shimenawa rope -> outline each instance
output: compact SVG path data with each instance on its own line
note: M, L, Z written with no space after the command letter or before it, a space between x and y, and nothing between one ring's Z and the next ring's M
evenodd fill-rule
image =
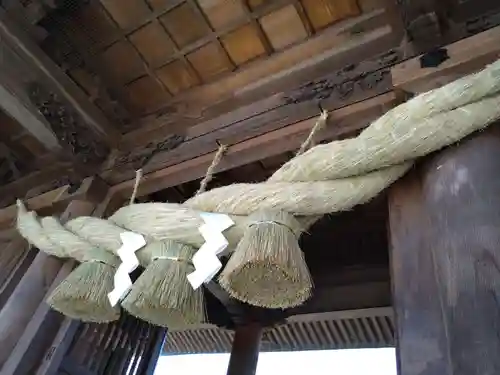
M349 209L371 199L404 174L411 166L415 159L453 143L475 131L482 129L500 117L500 60L480 72L460 79L445 86L420 95L389 111L373 123L357 137L316 146L295 157L274 173L266 182L253 184L235 184L200 193L182 204L156 203L133 204L121 208L107 220L90 217L82 217L71 220L62 226L63 231L57 231L37 219L35 213L27 213L19 202L18 228L23 236L40 249L56 256L71 256L80 261L82 252L97 247L113 254L121 245L119 235L124 229L142 234L150 241L160 241L169 240L197 247L203 244L203 239L197 228L203 224L199 212L215 212L230 214L236 224L224 233L232 248L238 244L247 230L248 216L260 211L286 212L295 216L304 230L321 215Z

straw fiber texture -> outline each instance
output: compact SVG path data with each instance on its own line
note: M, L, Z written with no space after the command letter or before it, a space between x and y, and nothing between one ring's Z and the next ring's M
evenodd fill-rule
M97 262L83 262L65 279L52 291L47 299L47 303L55 310L71 318L89 322L105 323L117 320L120 315L120 310L119 306L112 307L109 302L107 294L113 289L113 279L117 268L108 264Z
M181 329L193 324L202 323L205 317L204 297L202 287L194 291L187 279L187 274L195 270L189 261L197 250L192 247L168 240L150 243L141 251L143 256L149 255L149 264L145 270L135 282L130 292L122 302L122 306L131 314L148 322L173 329Z
M310 275L301 250L298 244L298 239L302 230L300 223L291 215L282 211L259 211L251 216L246 230L234 253L221 274L219 281L220 285L233 297L245 302L264 307L271 308L293 307L301 304L311 295L312 283Z

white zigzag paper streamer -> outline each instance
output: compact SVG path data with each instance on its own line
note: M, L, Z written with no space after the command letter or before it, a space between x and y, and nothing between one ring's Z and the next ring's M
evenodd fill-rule
M227 214L203 213L200 215L205 223L198 228L205 241L205 242L199 249L192 258L192 262L196 270L187 276L188 280L195 290L205 283L212 279L223 266L217 256L228 246L228 242L222 232L235 224Z
M119 235L122 241L122 247L117 252L122 262L116 271L114 277L114 289L108 294L108 298L112 306L116 306L126 294L132 286L132 282L129 275L132 272L139 266L139 262L135 254L135 252L146 245L146 241L142 235L132 232L124 232Z

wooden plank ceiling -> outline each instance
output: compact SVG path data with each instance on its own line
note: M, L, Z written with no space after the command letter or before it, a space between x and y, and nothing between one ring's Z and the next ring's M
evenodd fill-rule
M214 183L262 180L287 159L306 136L321 108L329 109L336 124L322 135L320 140L351 136L396 103L390 72L392 66L419 53L475 34L500 24L499 5L496 1L448 1L327 0L68 0L55 2L43 0L3 1L0 10L0 46L5 57L0 64L0 186L1 206L10 205L16 197L31 197L69 183L78 185L85 177L98 174L114 191L128 195L136 168L142 168L147 177L141 187L141 195L195 181L202 176L221 142L231 147L220 169L229 171ZM175 199L180 200L191 194L194 184ZM487 45L485 54L491 59L496 47ZM495 31L490 44L500 39L500 31Z
M134 119L160 110L171 111L170 105L179 101L179 97L192 98L187 92L200 91L200 87L216 82L230 90L240 89L248 78L240 77L241 83L228 83L224 80L234 72L245 70L305 40L336 22L361 15L363 10L356 0L306 0L252 1L228 0L173 1L161 0L104 0L87 2L83 6L73 2L62 10L50 14L42 23L50 32L42 44L43 48L59 65L64 67L72 78L107 112L115 112L101 97L101 91L109 91L112 99L118 100L124 118L119 130L126 131L134 129L138 124ZM277 61L272 69L276 72L299 61L296 56L295 61L283 62ZM203 101L220 101L221 88L211 96L204 95ZM252 76L252 81L274 72L268 69ZM317 51L328 48L324 44Z

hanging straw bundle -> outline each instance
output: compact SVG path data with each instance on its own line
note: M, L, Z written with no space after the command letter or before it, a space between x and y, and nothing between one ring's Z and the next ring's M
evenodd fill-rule
M114 256L99 249L94 250L98 253L99 261L93 260L90 255L89 260L82 263L74 270L52 291L46 302L54 309L71 318L88 322L105 323L117 320L120 315L120 310L119 306L112 307L108 299L108 294L113 288L113 278L118 265L114 258ZM110 258L106 263L101 260L106 256Z
M311 277L301 250L298 244L298 238L302 231L301 225L292 215L281 211L261 211L251 215L248 227L234 253L221 274L219 281L220 285L233 297L253 305L270 308L285 308L299 305L309 298L312 288Z
M113 290L114 274L121 261L115 255L96 246L89 248L89 244L67 230L54 217L46 217L41 220L43 228L47 230L50 240L63 247L66 242L73 243L74 249L71 256L82 263L65 278L51 293L47 301L52 308L72 318L90 322L106 323L118 319L120 312L119 306L112 307L107 296Z
M193 268L190 262L192 257L197 250L193 247L169 240L152 242L137 253L142 262L147 256L149 265L135 282L129 294L122 302L122 307L135 316L154 324L167 327L171 329L180 329L190 325L202 323L205 317L205 311L203 291L200 287L194 291L187 279L187 273L191 272Z
M56 218L46 217L39 221L34 212L28 212L22 201L17 201L18 209L17 226L22 235L32 239L32 243L41 250L51 255L63 258L70 257L82 263L65 278L50 294L47 301L51 307L69 317L85 321L102 323L116 320L119 316L120 311L119 307L111 307L107 295L113 288L113 279L119 260L116 256L96 246L92 246L87 242L66 229ZM72 251L67 251L68 247Z

